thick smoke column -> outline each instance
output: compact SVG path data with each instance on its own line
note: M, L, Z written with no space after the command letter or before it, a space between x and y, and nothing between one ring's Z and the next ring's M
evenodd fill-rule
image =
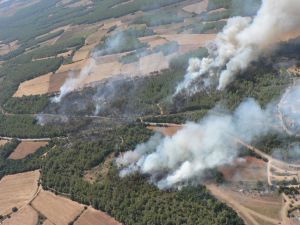
M125 176L135 172L139 172L151 175L151 179L158 187L163 189L183 184L188 181L201 179L205 170L232 163L238 153L238 147L233 137L234 136L241 138L249 143L254 139L269 132L272 128L273 121L271 120L273 107L269 107L264 111L253 99L249 99L240 105L232 115L221 116L209 115L198 123L188 123L172 137L162 137L158 135L153 136L148 142L137 146L135 150L127 152L122 156L117 159L118 166L123 168L120 173L121 176Z
M216 40L208 47L209 53L209 57L199 60L194 59L190 61L190 66L183 82L177 86L176 94L185 89L192 92L197 88L193 87L193 83L200 80L205 80L208 75L210 80L213 77L219 80L218 89L222 90L233 80L237 73L246 69L250 63L258 59L259 56L270 51L279 42L286 39L286 36L292 33L300 28L300 0L263 0L262 5L254 19L242 17L238 17L230 18L227 23L222 32L218 34Z

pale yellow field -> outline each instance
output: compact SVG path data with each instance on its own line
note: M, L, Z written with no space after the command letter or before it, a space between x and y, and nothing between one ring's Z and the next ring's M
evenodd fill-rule
M2 146L6 144L7 143L9 142L6 140L0 140L0 146Z
M89 56L91 52L96 46L99 42L107 33L107 31L102 28L98 27L98 30L87 37L85 45L77 51L76 52L73 57L73 62L75 62L87 59Z
M41 173L37 170L35 171L29 172L12 175L5 176L0 182L0 215L5 215L11 212L12 208L15 207L19 208L27 204L34 196L38 189L38 180Z
M79 76L80 72L84 67L89 65L93 61L97 61L87 76L83 79L81 87L91 85L117 75L134 76L139 76L148 75L168 68L170 60L176 55L174 54L165 57L162 53L155 53L140 58L138 62L134 62L129 64L123 64L119 62L120 58L129 52L96 57L96 60L89 58L90 52L98 42L97 41L97 35L104 36L106 32L103 27L98 26L95 32L90 35L89 34L88 43L74 55L73 60L77 62L61 66L55 74L47 74L31 80L21 83L14 97L44 94L58 92L65 81L70 76L76 77ZM169 34L167 35L156 35L140 38L141 42L148 42L151 48L165 43L169 41L176 41L179 46L179 55L200 47L204 47L207 43L215 38L216 34ZM108 27L114 24L119 24L120 20L110 20L104 24Z
M89 74L83 81L83 85L87 86L93 83L98 82L111 77L119 75L132 76L138 76L145 75L165 69L169 68L169 62L173 55L165 56L161 53L157 53L146 56L140 58L138 62L127 64L121 64L118 60L124 53L118 54L96 58L99 63L97 63L93 66ZM26 81L21 83L17 91L14 95L14 97L17 97L35 95L58 92L65 81L72 73L74 77L79 76L80 70L91 63L91 59L87 59L70 64L61 66L58 71L54 74L47 74L31 80Z
M184 7L183 10L187 12L193 13L200 14L206 11L208 6L208 0L204 0L198 3L195 3Z
M21 142L14 151L9 157L10 159L17 160L22 159L31 154L35 153L38 149L47 145L49 143L47 142Z
M47 219L43 222L43 224L41 225L54 225L52 222Z
M90 53L90 52L93 48L93 46L88 46L90 47L85 46L81 48L74 54L73 59L72 57L73 62L75 62L87 59Z
M33 200L32 205L32 207L49 219L50 221L56 225L66 225L70 222L74 220L81 212L84 208L84 206L76 202L72 201L69 199L59 196L47 191L41 190L37 197Z
M70 56L71 56L71 55L73 51L74 50L70 50L68 51L57 55L57 57L62 57L66 58Z
M119 6L125 5L131 2L134 2L134 0L127 0L123 2L115 5L111 8L121 7Z
M72 4L67 4L66 7L73 8L83 6L89 6L93 4L93 1L89 0L80 0Z
M110 27L117 26L121 26L123 24L121 20L117 19L109 19L105 21L102 28L105 29L109 29Z
M139 63L139 71L141 75L147 75L151 73L156 71L160 71L169 67L169 62L167 58L160 52L158 53L153 54L140 58Z
M10 219L6 219L3 223L3 225L36 225L38 221L38 213L30 206L28 205L23 208L15 213L12 214Z
M64 72L80 70L89 62L89 59L85 60L84 60L77 62L75 62L71 64L63 65L58 69L56 73L64 73Z
M143 43L147 43L150 47L150 49L152 49L157 46L165 44L168 42L166 39L159 36L149 36L151 37L147 36L149 37L142 37L138 39Z
M165 38L170 41L175 41L180 45L193 45L199 47L203 47L205 46L207 42L214 40L216 36L216 34L175 34L173 35L160 35L164 38Z
M13 96L14 97L18 97L34 95L39 95L47 93L49 89L50 78L51 78L52 73L47 73L49 74L43 75L38 77L24 82L19 85L18 89Z
M74 225L122 225L122 224L118 222L113 218L103 212L96 210L90 207L80 216L80 217L75 223Z
M12 42L8 44L1 44L0 42L0 55L4 55L12 51L16 50L19 46L18 41L13 41L15 42Z
M178 33L178 29L179 29L185 24L183 23L172 23L174 24L161 25L153 28L153 31L158 35L172 34L176 34Z

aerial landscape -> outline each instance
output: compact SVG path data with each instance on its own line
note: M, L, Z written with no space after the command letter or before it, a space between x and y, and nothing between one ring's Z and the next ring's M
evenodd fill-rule
M50 0L0 0L0 224L9 225L296 225L300 222L300 0Z

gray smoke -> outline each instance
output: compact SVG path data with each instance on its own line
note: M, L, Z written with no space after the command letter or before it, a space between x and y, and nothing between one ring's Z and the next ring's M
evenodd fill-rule
M279 117L282 124L283 129L290 135L295 135L299 137L300 131L300 111L298 107L300 103L300 85L290 87L286 90L281 99L278 105L278 107Z
M59 95L52 98L52 102L57 103L61 102L62 99L68 94L77 89L83 88L84 86L84 82L91 73L95 65L95 60L93 59L91 59L88 63L80 72L79 76L76 76L71 72L69 77L68 78L61 87L60 89L60 93Z
M122 169L119 175L124 176L137 172L150 175L152 180L159 188L163 189L184 184L188 181L201 179L205 170L232 163L238 154L239 147L233 137L238 137L248 142L250 142L256 138L269 133L272 129L273 120L272 113L274 107L270 106L264 110L252 99L248 99L239 106L232 115L217 116L213 115L209 115L203 119L198 123L187 123L173 137L162 137L156 134L147 142L137 146L135 150L127 152L117 159L117 165Z
M261 55L269 52L281 41L293 37L295 30L299 31L300 25L300 0L263 0L262 5L254 19L243 17L238 17L230 18L227 23L222 32L218 34L216 40L208 46L209 53L209 57L200 60L192 59L188 70L184 80L178 85L175 95L183 90L194 92L197 87L193 87L195 81L205 79L218 79L218 89L223 90L228 84L234 80L236 74L246 69L250 63L258 59Z
M92 55L92 58L91 58L80 72L79 76L75 76L71 71L68 78L61 87L59 95L52 98L52 102L56 103L60 103L63 98L70 93L85 86L85 82L91 73L93 73L96 65L96 61L95 59L97 56L112 52L114 49L119 48L122 43L120 43L124 40L122 31L107 40L103 49L96 50Z

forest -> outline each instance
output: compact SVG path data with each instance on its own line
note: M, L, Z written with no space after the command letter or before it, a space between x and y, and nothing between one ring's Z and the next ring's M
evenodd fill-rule
M64 146L54 148L49 154L49 157L46 163L42 165L42 183L45 188L52 188L60 192L70 194L72 199L92 206L108 213L120 221L128 225L149 224L167 224L172 225L193 224L219 224L238 225L243 223L230 208L214 199L203 186L197 186L185 188L180 191L171 190L163 191L158 190L154 185L148 183L147 178L138 174L122 179L118 175L118 170L112 161L98 179L95 183L90 183L84 180L84 172L90 169L97 165L102 165L109 155L113 154L117 155L121 152L134 148L135 145L148 139L152 132L140 125L132 125L130 126L117 128L110 131L100 132L101 139L97 141L88 143L80 141L77 141L65 150L60 149ZM126 142L121 142L120 137Z

